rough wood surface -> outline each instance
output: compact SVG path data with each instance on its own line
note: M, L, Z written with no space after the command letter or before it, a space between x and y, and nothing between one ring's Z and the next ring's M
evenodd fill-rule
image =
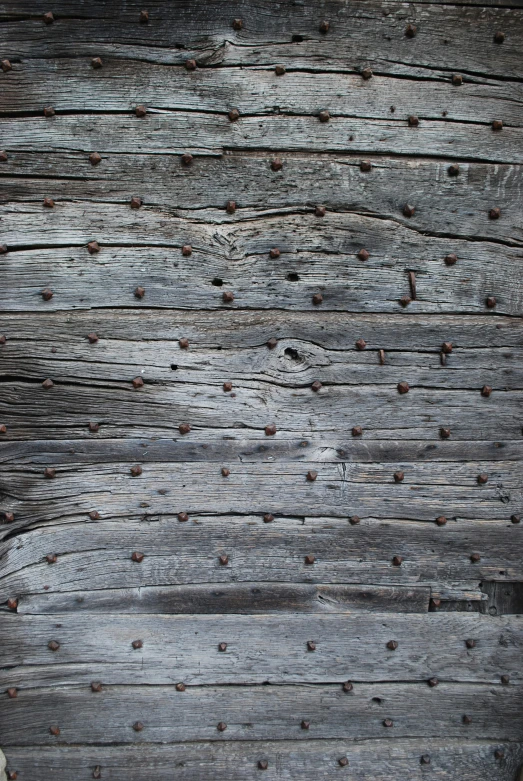
M0 736L8 780L216 781L352 779L356 781L518 781L523 768L523 567L522 546L523 272L523 7L520 0L353 0L349 2L241 0L199 2L112 0L6 0L0 7Z

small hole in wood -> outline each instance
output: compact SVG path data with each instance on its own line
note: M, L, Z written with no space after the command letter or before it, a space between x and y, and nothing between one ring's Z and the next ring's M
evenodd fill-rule
M301 359L300 358L298 351L293 348L289 347L285 349L284 354L288 357L292 359L297 361Z
M286 279L292 282L296 282L300 280L300 276L295 272L289 272L287 275Z
M170 368L172 369L170 370L174 370L173 371L178 369L178 365L176 364L171 364Z
M222 286L223 284L223 280L219 278L214 278L212 281L212 285L215 286Z
M300 43L304 40L302 35L297 34L293 34L295 35L292 35L292 42Z

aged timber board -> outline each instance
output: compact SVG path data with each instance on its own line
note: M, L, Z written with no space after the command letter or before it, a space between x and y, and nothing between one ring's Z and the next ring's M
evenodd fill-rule
M184 781L308 780L393 781L521 781L523 769L523 102L523 2L519 0L422 0L230 1L6 0L0 6L0 780L75 781L85 779Z

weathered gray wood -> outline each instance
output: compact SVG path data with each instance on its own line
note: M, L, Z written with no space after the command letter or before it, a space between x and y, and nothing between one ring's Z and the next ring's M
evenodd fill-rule
M277 498L269 494L261 515L208 517L194 512L183 496L183 506L168 496L168 509L144 490L133 508L124 508L121 521L107 519L117 510L99 495L86 502L89 511L98 511L102 520L86 525L88 514L74 515L74 498L53 507L43 495L40 513L34 511L28 522L46 514L48 525L16 535L18 523L2 527L11 537L1 544L4 572L0 585L0 600L35 593L83 592L91 590L186 584L233 583L371 583L382 585L430 585L434 596L451 598L449 591L478 591L481 580L522 580L521 525L511 524L506 508L500 521L449 520L443 529L434 523L365 518L357 525L351 525L347 518L276 518L272 523L263 523L263 513L272 510ZM180 523L173 511L190 511L190 522ZM134 551L143 552L145 558L139 565L130 559ZM401 566L394 566L391 559L398 554L403 558ZM218 557L224 553L230 559L227 566L221 565ZM46 555L57 554L58 561L49 566ZM314 565L305 565L304 556L315 555ZM480 553L480 561L472 563L471 554Z
M13 153L6 163L1 163L2 185L1 201L37 201L40 207L44 197L65 200L95 201L97 209L104 202L128 203L134 194L142 197L146 204L176 209L179 217L210 223L231 222L224 208L230 199L235 200L240 211L231 220L261 219L275 210L307 212L317 204L324 204L328 210L359 213L393 221L407 227L410 239L415 240L419 232L447 238L444 256L453 251L454 238L489 240L514 244L523 242L523 230L519 203L523 175L521 166L461 163L458 177L448 175L448 161L375 157L371 172L360 171L361 156L284 154L282 170L271 171L271 162L278 153L231 153L220 158L196 157L191 166L183 166L178 154L107 154L98 166L91 166L87 154L64 151L60 154ZM410 202L417 209L411 218L404 216L403 207ZM494 206L502 210L500 219L489 219L489 212ZM322 220L316 217L311 225L318 225Z
M434 676L440 681L498 684L502 674L508 675L513 684L523 683L520 661L523 650L523 617L509 616L494 618L477 614L454 613L402 614L350 612L342 615L313 615L258 616L254 622L250 616L231 615L149 616L120 615L110 612L102 615L56 614L51 616L5 615L0 618L3 640L0 650L0 664L2 668L41 667L45 670L58 665L61 682L72 684L98 677L107 684L167 684L182 680L187 684L272 684L343 682L349 678L354 681L385 682L424 681ZM464 643L469 638L474 638L477 647L469 651ZM61 644L57 652L47 648L51 639ZM11 669L0 676L9 687ZM144 647L135 650L131 642L140 638ZM399 644L394 652L386 646L392 639ZM87 674L76 671L77 665L89 667ZM227 643L225 652L218 651L221 641ZM309 641L315 642L315 650L308 650Z
M355 684L353 693L346 694L340 685L189 687L183 692L177 692L174 686L141 686L108 687L96 695L87 686L80 688L50 688L21 692L16 699L1 698L0 706L3 722L3 746L71 744L156 743L190 740L303 740L319 739L388 738L391 744L399 737L519 740L523 726L521 707L522 687L514 686L442 683L433 689L426 684L383 684ZM57 738L48 732L52 724L61 728ZM389 717L395 726L388 730L382 723ZM139 733L132 728L137 721L145 725ZM217 731L219 721L228 725L224 732ZM310 722L309 730L301 728L302 719ZM462 722L463 714L472 718L470 725Z
M507 582L507 583L492 581L482 583L482 591L484 591L488 598L485 602L483 612L487 612L490 615L523 614L523 582Z
M259 761L266 760L269 766L263 775L264 779L294 781L331 781L348 773L352 781L402 781L422 778L426 775L420 761L422 754L430 757L429 773L435 773L443 781L493 781L512 781L523 758L522 743L423 738L386 740L380 738L358 742L343 740L280 741L263 743L242 741L158 745L120 746L40 746L37 753L23 747L10 747L6 749L9 767L18 769L20 778L27 777L35 781L47 781L51 773L55 781L68 781L72 778L87 778L97 766L101 768L102 779L108 773L113 781L143 781L144 775L154 774L155 781L198 781L211 776L219 781L248 781L260 778ZM348 768L343 772L338 759L349 758ZM496 759L494 751L503 751L503 761Z
M390 2L356 2L328 7L290 3L206 3L197 7L184 3L148 3L149 24L139 24L140 5L103 3L103 12L87 3L53 2L55 22L51 28L44 26L40 16L49 9L45 3L11 2L2 4L2 18L6 20L3 52L12 57L73 56L136 57L145 60L183 65L187 58L195 56L200 64L273 64L280 61L290 68L304 67L318 70L357 69L369 64L377 71L427 77L427 68L495 74L511 78L523 76L518 50L522 27L518 0L486 0L481 3L460 0L451 4L404 5ZM404 36L407 23L416 23L419 32L413 40ZM494 44L493 35L499 28L507 32L503 46ZM319 24L326 15L330 23L329 35L319 33ZM231 21L239 17L244 21L241 31L233 30ZM304 39L289 46L296 33ZM508 10L487 6L513 6Z
M268 613L342 613L348 611L419 613L427 613L430 594L429 586L382 586L345 584L337 585L313 584L223 583L219 586L198 585L192 586L164 586L115 589L107 589L100 591L45 593L29 595L18 599L17 614L42 614L72 612L102 613L106 612L162 614L237 614L254 615Z

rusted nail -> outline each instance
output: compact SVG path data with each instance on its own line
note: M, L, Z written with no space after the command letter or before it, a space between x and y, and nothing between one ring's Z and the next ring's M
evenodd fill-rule
M47 106L49 107L44 107L43 112L45 117L48 118L55 116L55 109L51 106Z
M229 559L227 555L225 554L221 554L219 557L219 561L220 565L225 566L229 563Z
M444 260L446 265L450 266L454 265L457 261L457 256L453 253L451 253L446 256Z
M315 293L312 297L312 303L317 306L322 304L323 300L323 297L321 293Z
M139 19L140 23L144 23L142 24L148 23L149 19L149 13L147 10L144 10L140 11Z
M360 517L356 515L352 515L354 516L349 517L349 521L351 525L358 525L360 522Z
M221 652L225 652L227 649L227 643L223 642L222 642L218 644L218 651Z
M476 646L476 642L474 639L470 639L470 638L465 640L465 644L468 649L471 649L475 647Z
M393 640L391 640L386 643L388 649L393 651L397 649L398 645L397 641Z
M227 729L227 725L223 722L219 722L217 725L217 727L218 731L222 732L226 730Z
M458 176L460 172L460 168L458 164L453 164L448 167L448 174L453 177Z
M140 465L136 465L130 468L130 474L134 477L140 476L142 473L142 468Z
M441 347L441 351L446 354L448 354L452 353L453 348L453 344L450 342L444 342Z
M228 112L228 117L231 122L234 122L238 120L240 116L240 113L238 109L234 108Z
M47 12L43 14L42 18L45 24L48 25L52 24L54 21L54 16L52 12Z
M370 253L364 248L362 248L357 254L358 258L363 261L367 261L370 257Z
M232 382L228 381L227 381L223 383L223 390L224 392L228 392L232 391L233 387L233 386Z
M185 63L185 66L188 71L192 71L196 70L197 66L196 60L194 59L187 59Z
M52 299L54 294L53 295L53 291L48 288L47 288L43 290L41 294L43 299L46 301L48 301Z
M405 308L410 304L412 300L410 296L404 295L399 300L400 305L404 308Z
M267 342L267 346L270 350L274 349L277 345L278 341L275 337L271 337Z
M436 609L440 607L441 605L441 599L437 598L431 598L430 603L432 607Z
M99 424L95 422L90 422L88 425L89 431L92 433L97 433L99 429Z
M97 693L101 692L102 690L102 683L99 681L94 681L92 682L91 683L91 688L92 692Z
M411 295L412 300L416 300L416 279L415 272L411 271L408 272L409 283Z
M366 343L364 339L360 338L355 343L356 348L361 351L362 350L364 350L366 346Z
M48 647L51 651L55 652L60 649L60 644L56 640L52 640L48 642Z
M520 516L516 514L512 514L510 519L513 524L519 524L520 522Z
M42 387L47 390L47 389L51 389L54 385L53 381L49 378L48 378L42 382Z
M92 777L95 779L101 779L102 777L101 772L101 768L100 766L96 766L93 771Z
M182 349L188 349L189 347L189 340L185 337L183 337L179 339L179 347Z
M9 610L16 611L18 606L18 600L15 598L8 598L7 602L7 606Z
M100 520L101 517L98 511L90 511L89 514L89 518L92 520Z
M226 205L226 209L227 213L231 214L235 213L236 209L236 202L233 200L229 200Z
M324 20L320 23L319 30L321 33L325 34L329 31L330 25L329 21Z
M59 736L60 734L60 728L56 725L52 725L49 729L50 734L51 734L54 736Z
M183 423L179 425L179 428L180 434L184 435L188 434L191 430L191 427L189 423Z
M182 255L187 257L192 255L192 246L190 245L183 245L182 248Z
M188 166L192 165L193 159L193 155L189 153L185 153L181 155L181 161L184 166Z
M143 387L144 383L142 378L138 376L139 377L135 377L132 381L132 384L135 389L138 389Z
M143 730L144 726L142 722L137 721L137 722L134 723L133 726L134 731L139 732Z
M440 428L440 437L443 439L448 439L450 436L451 432L449 428Z
M499 131L503 128L503 124L502 120L494 120L492 123L492 129L495 131Z
M427 765L431 763L431 760L429 755L427 754L420 756L420 764L422 764Z
M56 554L47 554L46 556L46 560L48 564L53 564L57 562L58 558Z
M437 686L439 682L439 680L435 677L431 677L427 682L430 688L431 687L432 688Z
M274 517L272 514L268 513L264 515L263 518L264 523L270 523L274 521Z
M7 340L6 336L3 334L1 334L0 337L0 345L5 345L5 344Z
M88 334L87 333L87 338L90 344L94 344L98 342L99 338L97 334L93 332L92 332Z
M408 24L405 30L405 33L406 37L412 38L416 36L417 30L416 26L411 24Z
M89 155L89 160L92 166L94 166L98 165L101 161L102 160L101 156L98 152L94 152Z
M444 516L439 516L435 519L435 523L439 526L443 526L446 525L447 521L447 518Z
M11 687L7 689L7 692L8 698L12 699L17 698L18 691L16 687Z
M189 517L187 513L185 512L179 512L178 515L178 520L181 522L187 522L189 519Z
M404 381L403 381L399 383L398 382L397 389L400 394L404 394L408 393L410 389L408 383Z
M4 519L6 523L10 523L14 522L15 518L14 513L8 511L4 513Z
M491 395L492 391L492 387L487 385L484 385L481 390L481 395L488 398Z
M461 74L454 74L452 77L452 84L455 86L461 86L463 83L463 78Z
M394 481L397 483L402 482L404 479L404 473L400 471L398 471L394 473Z
M307 650L312 652L316 650L316 645L314 641L310 640L311 641L307 641Z
M8 160L8 156L6 152L3 150L1 150L0 153L0 162L5 162Z
M225 291L222 295L222 299L224 303L232 303L234 300L234 295L233 293L229 291Z
M470 557L470 561L473 563L478 563L481 559L481 557L479 553L472 553Z
M360 164L360 171L363 172L369 172L371 169L372 165L370 161L366 160L367 161L361 161Z
M414 216L415 211L415 207L411 205L407 204L406 203L403 209L403 213L406 217L410 218L410 217Z
M283 161L279 158L275 158L271 163L271 168L273 171L277 171L281 170L283 166Z
M100 57L96 57L91 60L91 66L95 69L100 69L103 65L103 63Z
M329 121L330 119L330 113L326 110L321 110L318 115L320 122L325 123Z
M440 352L440 363L442 366L446 366L447 360L446 361L446 356L444 352Z
M488 481L488 476L486 473L482 473L477 476L477 483L481 485L486 484Z
M505 755L503 751L501 749L497 749L494 751L494 755L495 759L500 760L502 760L503 759Z
M379 361L380 365L384 365L385 363L385 351L382 349L380 349L378 355L379 353Z
M392 559L392 564L395 566L401 566L403 559L401 556L397 555L395 555Z
M307 473L306 478L307 481L312 482L316 481L317 477L317 472L313 470L309 470Z
M505 675L501 675L500 680L502 685L509 685L510 681L509 675L503 674Z
M7 72L11 70L12 70L12 66L9 60L7 59L3 59L0 64L0 68L1 67L3 72Z
M272 248L269 253L269 254L272 259L276 259L280 257L280 250L277 248Z
M373 74L373 73L370 67L366 67L361 71L361 75L364 80L368 80L372 78Z
M47 208L53 208L55 204L54 200L53 199L49 197L45 197L43 201L43 206Z
M142 200L140 197L136 196L132 196L130 202L130 207L133 209L139 209L142 205Z
M417 127L419 124L419 119L418 117L414 115L410 115L408 118L408 122L409 126L413 127Z
M87 244L87 248L89 253L91 254L95 254L99 252L100 251L100 247L97 241L92 241Z
M495 308L497 302L495 297L494 296L490 296L486 298L486 304L487 308Z
M266 436L273 436L276 434L277 428L276 430L276 426L274 423L266 426L264 430Z
M499 207L493 207L489 212L489 218L492 220L498 219L501 215L501 211Z
M362 436L363 432L363 431L362 427L358 425L359 426L356 426L352 427L351 432L352 436L355 437Z
M144 554L142 552L134 551L131 556L132 561L139 563L141 563L142 562L144 558Z
M237 31L241 30L243 26L243 22L241 18L237 18L233 20L232 25L233 29Z
M186 691L186 687L184 683L180 682L178 683L177 683L175 687L177 691L182 692Z
M275 73L277 76L281 76L285 74L286 72L286 67L280 64L275 66Z
M137 105L135 108L135 113L137 117L142 118L146 116L147 112L147 108L144 105L140 104L142 105Z
M497 31L494 35L494 42L498 44L502 44L505 40L505 36L504 32L501 31Z
M258 761L258 768L261 770L266 770L268 767L268 761L264 759L262 759Z
M313 565L315 562L315 557L313 554L309 554L304 557L304 561L306 565Z
M348 766L349 762L347 757L345 756L342 757L338 759L338 763L341 767L345 767Z
M462 720L463 724L469 725L472 721L471 717L467 715L463 715Z
M308 730L310 727L310 722L306 720L302 720L301 723L301 729L306 730Z
M320 392L318 391L322 388L322 384L320 381L316 380L312 383L311 388L314 392Z
M354 687L351 681L347 681L342 684L342 690L347 693L352 691Z
M55 478L56 474L56 470L53 468L48 467L44 469L44 477L48 479L51 479Z
M393 727L393 722L391 719L387 718L383 720L383 726L388 728Z
M322 205L317 205L315 208L315 216L320 217L324 217L326 213L326 207Z
M141 639L137 639L137 640L132 641L132 646L134 650L139 649L143 647L143 642Z

